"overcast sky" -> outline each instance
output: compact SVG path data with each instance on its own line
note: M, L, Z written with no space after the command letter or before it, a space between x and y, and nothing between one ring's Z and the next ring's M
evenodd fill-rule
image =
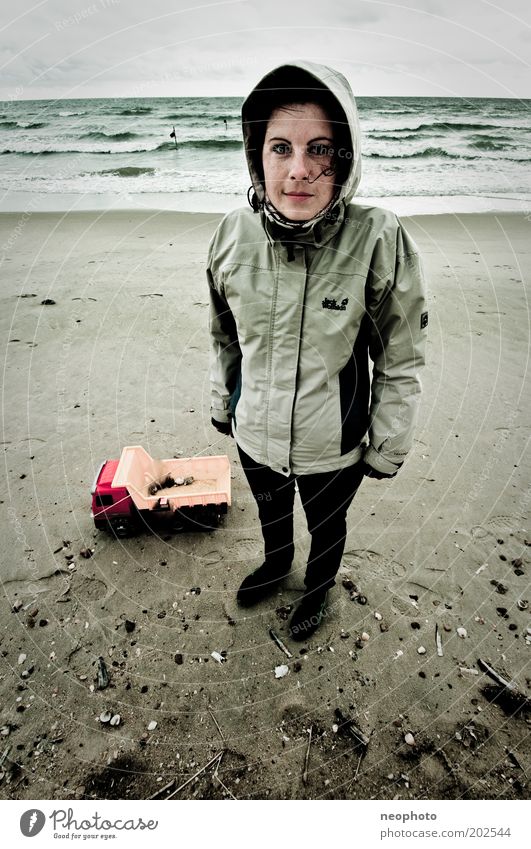
M269 68L292 59L303 58L335 66L348 77L356 95L401 95L531 97L529 61L531 54L531 17L529 0L401 0L395 3L376 0L225 0L207 3L175 0L2 0L0 32L0 99L57 98L129 96L244 95Z

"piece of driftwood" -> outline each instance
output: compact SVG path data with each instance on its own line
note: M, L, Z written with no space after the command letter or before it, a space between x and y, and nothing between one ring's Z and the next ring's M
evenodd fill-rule
M339 708L335 708L335 716L340 730L356 742L356 748L361 745L363 754L365 754L369 744L369 737L362 732L361 730L351 719L344 716Z
M502 676L487 663L480 658L479 658L477 662L480 669L495 681L498 685L515 693L519 693L517 686L514 681L510 681Z
M159 798L162 794L168 790L172 789L175 784L175 777L163 787L159 789L156 793L149 797L148 796L148 800L154 800Z
M302 778L302 783L306 786L308 779L308 769L310 749L312 737L313 726L310 726L308 733L308 741L306 750L305 754L303 771Z
M174 797L182 790L192 782L200 775L206 770L217 760L222 757L223 751L219 752L213 757L202 767L192 776L188 779L182 784L174 791L166 797L166 800L170 799Z
M269 630L269 634L271 638L275 643L287 657L291 659L293 656L292 654L282 641L276 634L271 627Z
M441 635L437 623L435 626L435 637L437 652L438 657L443 657L443 648Z

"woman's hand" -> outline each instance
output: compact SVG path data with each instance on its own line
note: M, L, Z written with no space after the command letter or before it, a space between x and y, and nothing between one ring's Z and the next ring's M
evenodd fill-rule
M231 421L225 422L220 422L211 417L211 424L215 427L217 431L224 435L232 437Z
M392 478L396 476L399 466L396 471L392 473L386 473L378 471L368 464L362 461L363 464L364 474L367 477L380 480L387 478Z

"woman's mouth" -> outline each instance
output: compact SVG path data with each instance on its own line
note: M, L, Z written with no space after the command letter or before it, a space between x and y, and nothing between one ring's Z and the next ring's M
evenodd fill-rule
M302 192L288 192L290 193L285 193L285 196L291 198L295 200L305 200L305 199L313 197L311 194Z

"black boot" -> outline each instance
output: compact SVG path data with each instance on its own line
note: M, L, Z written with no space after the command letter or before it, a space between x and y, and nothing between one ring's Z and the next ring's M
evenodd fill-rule
M273 566L266 561L258 568L246 577L243 581L237 593L237 600L240 605L244 607L252 606L267 597L273 594L282 580L288 573L291 566Z
M290 622L289 631L291 638L296 641L303 641L307 639L316 631L320 624L324 615L328 589L317 588L311 591L307 591L304 595Z

